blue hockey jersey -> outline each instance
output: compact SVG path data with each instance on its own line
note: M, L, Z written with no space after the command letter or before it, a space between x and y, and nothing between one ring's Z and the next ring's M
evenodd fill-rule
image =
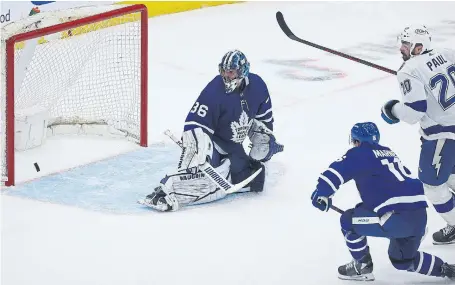
M321 174L318 180L317 189L323 193L331 195L337 191L341 185L351 180L355 181L358 190L365 207L375 212L380 216L389 211L396 210L408 210L427 207L426 199L424 194L423 185L419 180L411 177L411 173L401 162L397 156L390 148L376 144L362 143L360 146L352 148L341 158L331 164L328 169Z
M200 127L211 136L218 151L229 153L240 151L243 149L242 143L247 136L254 118L261 121L271 130L273 130L273 119L272 104L268 90L266 85L262 78L254 73L250 73L239 90L226 94L223 81L220 75L216 76L203 90L189 112L185 121L184 131Z

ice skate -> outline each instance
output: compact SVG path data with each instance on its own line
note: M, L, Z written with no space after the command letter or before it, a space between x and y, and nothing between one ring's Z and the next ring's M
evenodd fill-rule
M152 208L159 211L167 212L172 211L176 211L179 209L179 205L178 201L173 193L168 194L163 190L162 186L158 186L152 194L147 195L145 199L138 200L138 203Z
M438 245L455 243L455 226L453 226L447 225L446 227L437 232L433 234L433 244Z
M339 278L343 280L371 281L375 280L373 273L373 264L372 259L369 253L359 260L354 260L349 263L338 268Z
M442 276L450 279L455 281L455 265L451 265L451 264L444 263L442 266Z

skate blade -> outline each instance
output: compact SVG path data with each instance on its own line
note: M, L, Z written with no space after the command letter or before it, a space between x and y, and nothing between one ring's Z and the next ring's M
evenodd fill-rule
M433 244L436 245L444 245L455 244L455 240L448 242L441 242L433 241Z
M156 209L154 206L146 202L145 199L139 199L141 200L137 200L137 203L144 206L154 209Z
M137 200L137 203L143 205L147 206L146 201L145 203L145 199L144 199Z
M156 211L161 212L169 212L169 211L164 209L151 204L146 202L145 199L139 199L141 200L137 200L137 203L141 205L145 206Z
M374 281L375 279L373 273L369 273L367 274L358 275L354 276L350 276L338 275L338 278L343 280L360 281Z

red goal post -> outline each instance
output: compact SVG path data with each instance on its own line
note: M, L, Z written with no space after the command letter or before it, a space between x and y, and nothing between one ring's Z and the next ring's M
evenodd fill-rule
M143 147L147 146L148 15L146 6L141 4L133 5L115 5L89 6L36 14L3 26L1 36L1 85L0 104L1 118L0 122L1 148L1 177L6 187L15 185L15 152L35 147L45 142L46 136L69 133L107 135L119 136L135 142ZM24 130L34 134L25 138Z

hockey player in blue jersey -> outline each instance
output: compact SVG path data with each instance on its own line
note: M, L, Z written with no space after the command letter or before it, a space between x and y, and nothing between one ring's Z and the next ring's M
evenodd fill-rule
M323 211L328 211L332 204L332 198L341 185L354 179L362 201L355 208L345 211L340 218L342 233L354 261L338 268L339 278L347 280L374 280L372 259L367 241L367 236L390 238L388 253L391 263L396 269L439 277L447 277L455 281L455 265L447 264L438 257L418 250L425 233L427 218L427 205L422 184L419 180L411 177L411 173L401 162L395 153L389 148L379 144L380 134L376 124L369 122L355 124L351 131L351 142L354 146L341 158L330 164L329 168L320 175L317 186L311 197L313 206Z
M401 44L400 51L404 60L402 67L397 71L397 78L402 96L402 102L394 99L385 103L382 109L382 117L388 124L395 124L401 121L410 124L420 123L421 149L419 163L419 178L424 184L425 193L435 209L446 222L447 226L433 234L433 244L446 244L455 243L455 195L451 192L455 192L455 50L443 49L436 49L431 46L431 35L426 27L422 25L406 27L399 37Z
M208 83L190 109L185 121L182 137L182 151L176 172L163 178L154 192L146 197L144 201L146 205L161 211L175 211L184 206L205 203L217 200L226 196L226 192L200 170L206 163L210 164L218 174L229 179L232 184L239 184L262 167L262 171L242 191L263 192L265 180L265 170L264 163L271 159L274 154L283 151L283 146L277 143L273 131L273 120L272 103L266 84L260 76L249 71L250 64L244 54L238 50L233 50L226 53L219 64L219 74ZM251 149L247 155L243 143L247 137L251 143Z

